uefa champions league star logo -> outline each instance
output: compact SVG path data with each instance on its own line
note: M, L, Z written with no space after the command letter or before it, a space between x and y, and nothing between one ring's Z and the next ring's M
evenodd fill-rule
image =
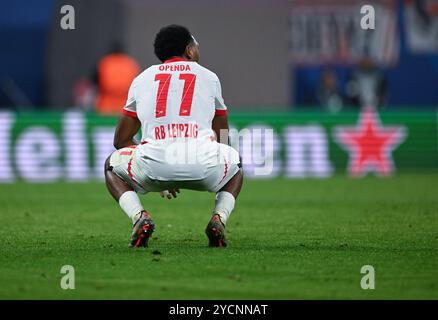
M406 136L406 129L402 126L382 126L377 112L372 108L368 107L363 110L360 115L359 121L356 127L343 126L339 126L334 129L334 136L336 140L349 154L348 173L352 176L362 176L370 172L375 173L380 176L388 176L393 172L394 168L392 157L392 153L404 140Z

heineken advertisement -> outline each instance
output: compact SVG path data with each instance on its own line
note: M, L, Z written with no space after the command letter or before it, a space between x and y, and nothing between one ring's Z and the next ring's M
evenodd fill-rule
M328 114L324 113L294 113L276 114L270 113L248 114L236 114L230 116L232 145L240 152L246 177L266 179L275 177L296 178L325 178L335 175L364 176L369 174L380 176L394 175L400 172L438 170L437 114L433 112L386 112L378 113L371 109L366 109L359 113ZM31 113L15 113L2 111L0 115L0 183L19 181L36 182L74 181L80 182L103 178L103 162L113 150L112 141L117 118L102 116L74 111L62 113L39 112Z

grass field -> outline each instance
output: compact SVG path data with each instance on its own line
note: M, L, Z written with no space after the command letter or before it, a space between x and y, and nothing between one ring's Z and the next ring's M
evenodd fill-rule
M143 197L143 202L158 226L148 249L132 250L127 247L130 231L130 222L107 194L104 183L32 185L21 183L0 186L0 298L113 299L329 299L421 299L438 299L438 175L419 175L400 175L395 178L382 179L370 178L359 180L337 177L327 180L295 180L247 181L229 223L229 247L225 249L208 248L204 231L213 202L213 194L183 191L177 200L167 201L154 194ZM376 290L362 290L360 269L364 265L373 265L376 273ZM76 290L62 290L60 286L62 265L71 265L75 268Z

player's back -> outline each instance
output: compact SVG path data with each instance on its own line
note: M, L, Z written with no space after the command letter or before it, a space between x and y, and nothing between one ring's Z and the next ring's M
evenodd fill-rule
M169 60L162 64L152 66L139 75L132 83L125 112L135 113L141 123L143 144L140 148L143 156L158 162L168 161L170 149L187 149L187 144L195 149L188 152L190 154L197 153L201 144L211 144L215 134L212 128L212 121L215 114L225 114L227 109L223 102L219 80L215 74L197 63L180 58ZM203 160L212 156L215 152L207 152ZM187 159L187 153L182 157Z

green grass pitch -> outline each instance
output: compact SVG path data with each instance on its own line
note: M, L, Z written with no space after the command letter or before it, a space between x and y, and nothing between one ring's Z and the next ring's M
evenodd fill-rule
M225 249L208 248L204 230L209 218L214 198L212 194L183 191L176 200L163 200L156 193L142 197L143 204L156 221L156 231L148 249L132 250L127 247L130 234L130 222L107 193L103 183L77 184L18 184L0 185L0 299L11 299L245 299L438 299L438 174L411 174L382 179L373 178L357 179L338 177L326 180L294 180L246 181L228 226L229 247ZM360 286L362 265L372 265L375 269L375 290L363 290ZM75 269L75 290L61 290L62 265L72 265Z

